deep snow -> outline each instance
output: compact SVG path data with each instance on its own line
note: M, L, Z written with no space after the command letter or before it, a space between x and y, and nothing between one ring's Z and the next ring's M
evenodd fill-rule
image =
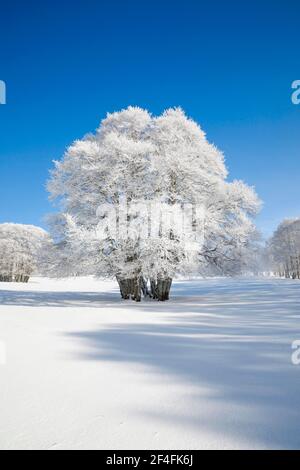
M59 281L35 278L27 285L0 283L0 339L6 346L6 365L0 364L0 449L78 449L247 448L300 448L300 366L291 365L292 340L300 339L299 321L300 313L300 281L253 279L226 279L177 281L173 288L173 298L169 303L146 302L138 304L120 300L115 282L84 279Z

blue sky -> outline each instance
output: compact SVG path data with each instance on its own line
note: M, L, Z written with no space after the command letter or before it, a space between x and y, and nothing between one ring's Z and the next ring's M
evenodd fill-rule
M300 216L300 107L291 103L291 83L300 77L300 2L296 0L226 1L127 0L103 1L86 0L68 1L0 1L0 79L7 83L7 105L0 105L0 222L10 221L43 225L43 216L53 210L48 202L45 184L53 159L59 159L68 143L95 129L106 113L132 105L145 107L155 114L168 107L180 106L203 127L211 141L224 151L231 179L239 178L254 186L265 205L256 223L267 236L282 218Z

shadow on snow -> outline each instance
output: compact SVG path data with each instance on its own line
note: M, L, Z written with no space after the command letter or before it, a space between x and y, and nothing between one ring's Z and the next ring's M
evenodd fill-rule
M170 421L179 426L185 424L248 439L254 439L259 445L273 447L300 448L300 368L291 364L291 342L295 339L300 339L299 325L300 309L299 282L280 280L220 280L179 281L174 285L172 299L169 303L145 302L138 304L120 301L118 293L75 292L24 292L0 291L0 302L5 305L75 307L85 307L106 308L110 305L116 308L160 313L151 318L143 317L143 323L121 323L90 331L68 333L67 336L81 342L84 347L81 353L74 353L74 357L86 360L137 364L162 378L167 387L169 383L192 384L193 393L189 395L191 414L181 415L169 413L164 415L151 408L144 411L145 418ZM210 404L218 410L215 416L204 416L202 403ZM203 402L203 389L206 395Z

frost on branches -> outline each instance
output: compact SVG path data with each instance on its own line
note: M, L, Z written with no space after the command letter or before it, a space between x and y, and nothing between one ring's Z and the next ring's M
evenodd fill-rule
M280 224L270 240L267 247L269 256L269 261L273 272L281 277L296 279L300 279L300 219L287 219Z
M38 265L40 254L45 246L50 243L48 236L44 230L34 226L9 223L0 224L0 282L23 282L27 283L32 273L36 272Z
M168 109L160 117L153 117L145 110L133 107L109 114L95 133L74 142L68 149L60 162L56 162L48 186L52 199L59 201L61 212L50 219L50 226L55 242L49 259L52 274L62 276L85 274L116 277L120 287L122 298L140 301L142 295L161 300L168 300L173 277L179 274L196 274L208 272L232 273L241 266L241 255L255 231L252 219L259 209L259 202L254 191L240 181L228 182L223 155L216 147L208 142L205 134L197 123L187 117L181 109Z

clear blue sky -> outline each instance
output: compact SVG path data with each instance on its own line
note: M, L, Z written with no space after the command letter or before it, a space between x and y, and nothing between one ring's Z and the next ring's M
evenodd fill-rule
M291 103L291 83L300 77L300 2L296 0L227 1L175 0L124 0L104 1L84 0L0 1L0 78L7 83L7 105L0 105L0 220L43 225L43 216L51 210L44 185L53 159L59 159L68 143L95 129L106 113L132 105L145 107L155 114L170 106L181 106L206 129L209 139L225 152L231 179L239 178L254 186L265 204L257 224L267 235L283 217L300 216L300 107Z

